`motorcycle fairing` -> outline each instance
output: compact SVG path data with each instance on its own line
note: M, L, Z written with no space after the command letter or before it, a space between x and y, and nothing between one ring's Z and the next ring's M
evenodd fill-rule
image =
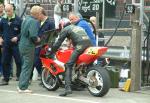
M83 63L87 64L91 64L89 63L93 62L101 56L106 52L108 48L106 47L91 47L87 48L84 52L84 53L81 54L78 59L76 63L79 64ZM67 63L68 62L73 51L72 47L71 49L61 50L57 51L56 54L56 58L60 61L64 63Z
M64 72L66 70L64 68L60 66L56 63L55 62L55 61L49 58L41 58L43 57L40 58L42 63L43 67L45 67L45 69L49 69L49 70L52 74L53 75L57 75Z

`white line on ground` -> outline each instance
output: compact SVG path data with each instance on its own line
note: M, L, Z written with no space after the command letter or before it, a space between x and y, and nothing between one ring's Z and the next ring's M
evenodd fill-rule
M93 102L93 101L89 101L89 100L75 99L75 98L70 98L70 97L58 97L58 96L44 95L44 94L37 94L37 93L32 93L29 95L40 96L40 97L57 98L57 99L63 99L63 100L72 100L72 101L78 101L78 102L82 102L83 103L84 102L84 103L99 103L99 102ZM12 91L12 90L2 90L0 89L0 92L7 92L7 93L18 93L19 94L17 91ZM28 93L29 94L29 93Z

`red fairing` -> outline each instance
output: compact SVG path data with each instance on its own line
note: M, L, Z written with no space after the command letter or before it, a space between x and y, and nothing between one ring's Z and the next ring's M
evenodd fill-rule
M45 58L41 58L43 57L40 58L43 66L44 67L46 68L44 69L48 69L53 75L57 75L64 72L65 71L64 68L63 68L57 64L55 63L53 59Z
M86 49L79 57L76 63L78 64L82 63L89 64L93 62L98 58L104 54L107 50L109 48L105 47L90 47ZM49 73L50 71L53 75L57 75L64 72L65 71L63 67L56 63L53 59L44 57L45 52L46 54L47 46L45 46L45 48L41 50L40 57L43 67L46 67L44 68L49 70ZM56 52L56 56L57 60L65 64L67 62L68 62L73 51L73 49L68 49L64 50L59 50Z
M106 47L90 47L86 49L83 54L80 55L76 63L78 64L82 63L89 64L92 62L93 62L101 56L106 52L108 48ZM73 51L73 49L69 49L65 50L61 50L57 51L56 56L56 58L60 61L64 63L68 62Z
M77 61L77 65L78 64L82 63L89 64L93 62L101 56L106 52L108 48L106 47L90 47L86 49L83 54L80 55Z
M71 47L70 49L62 50L58 50L56 53L56 57L59 61L64 63L68 62L73 51L73 49Z

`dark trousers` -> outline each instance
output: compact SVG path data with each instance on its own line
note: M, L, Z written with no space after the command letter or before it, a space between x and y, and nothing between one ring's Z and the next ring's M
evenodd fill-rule
M19 77L20 76L21 68L21 60L19 50L18 45L10 45L4 44L3 48L2 57L2 64L3 72L4 80L8 82L9 80L10 75L11 71L11 68L12 58L13 56L17 67L17 69L16 76Z
M0 74L2 74L2 65L1 60L2 56L1 47L0 48Z
M71 83L72 79L71 81L72 75L72 68L78 58L80 54L82 54L87 47L85 46L80 49L75 49L72 54L69 61L65 64L65 87L66 89L70 87L71 85Z
M34 67L35 67L39 75L41 75L42 71L42 64L39 56L40 56L41 47L39 47L35 49L35 52L34 63L31 75L30 79L32 79L33 75Z
M34 68L35 66L38 72L38 74L42 75L41 74L42 70L42 65L39 55L40 57L40 53L41 47L39 47L35 49L35 55Z

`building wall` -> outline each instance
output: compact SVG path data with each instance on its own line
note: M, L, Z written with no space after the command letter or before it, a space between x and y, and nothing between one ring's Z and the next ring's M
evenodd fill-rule
M53 13L54 5L56 4L57 0L24 0L24 3L28 3L31 4L36 3L40 3L42 7L43 6L46 10L47 14L51 17L53 17ZM114 0L117 2L115 14L115 18L119 18L121 15L124 9L124 0ZM3 0L6 2L4 3L9 3L16 2L18 4L20 0ZM150 6L150 0L144 0L145 7L146 6ZM75 0L63 0L68 3L68 2L70 3ZM129 19L129 17L130 16L126 15L125 14L124 19ZM130 4L132 1L133 0L126 0L126 2ZM150 13L150 10L146 10L146 13ZM136 0L134 1L138 2L141 0ZM90 1L92 0L88 0L86 1ZM83 0L85 1L87 0ZM98 0L100 1L102 0ZM109 1L111 0L107 0Z
M106 24L106 28L115 28L121 16L124 9L124 0L116 0L117 4L116 2L116 6L115 17L109 18L105 18L107 19ZM28 3L29 4L28 7L28 12L30 8L29 8L31 4L35 3L39 3L41 6L45 8L48 15L52 18L53 18L53 13L54 7L56 3L57 0L24 0L24 3ZM114 36L109 45L112 46L122 46L127 45L125 46L130 46L130 31L129 33L127 32L121 33L123 32L116 32L118 33ZM120 27L126 27L126 28L130 26L130 16L129 14L125 14L123 20L123 22L122 22ZM150 6L150 0L144 0L144 4L148 6ZM110 35L112 35L112 33L104 33L105 37L108 38L109 38ZM128 4L131 4L132 0L126 0ZM72 2L72 0L65 0L65 2ZM150 13L150 10L147 10L146 13ZM140 0L135 0L138 1ZM19 0L15 0L17 1ZM91 1L93 0L89 0ZM123 41L125 42L122 42Z
M53 12L55 3L56 5L57 0L24 0L25 3L29 3L29 5L35 3L40 3L42 7L44 7L45 8L48 15L52 18L53 18ZM112 18L118 18L116 19L120 18L121 15L124 9L124 0L116 0L117 3L116 6L115 16ZM150 0L144 0L145 5L150 5ZM129 19L129 15L125 15L124 18L124 19L128 20ZM65 2L69 2L69 3L73 1L74 0L64 0ZM132 1L133 0L126 0L126 2L130 4ZM5 0L8 1L14 1L12 0ZM146 11L146 12L150 12L150 11ZM137 0L135 1L140 1L138 0ZM14 0L16 1L18 0Z

